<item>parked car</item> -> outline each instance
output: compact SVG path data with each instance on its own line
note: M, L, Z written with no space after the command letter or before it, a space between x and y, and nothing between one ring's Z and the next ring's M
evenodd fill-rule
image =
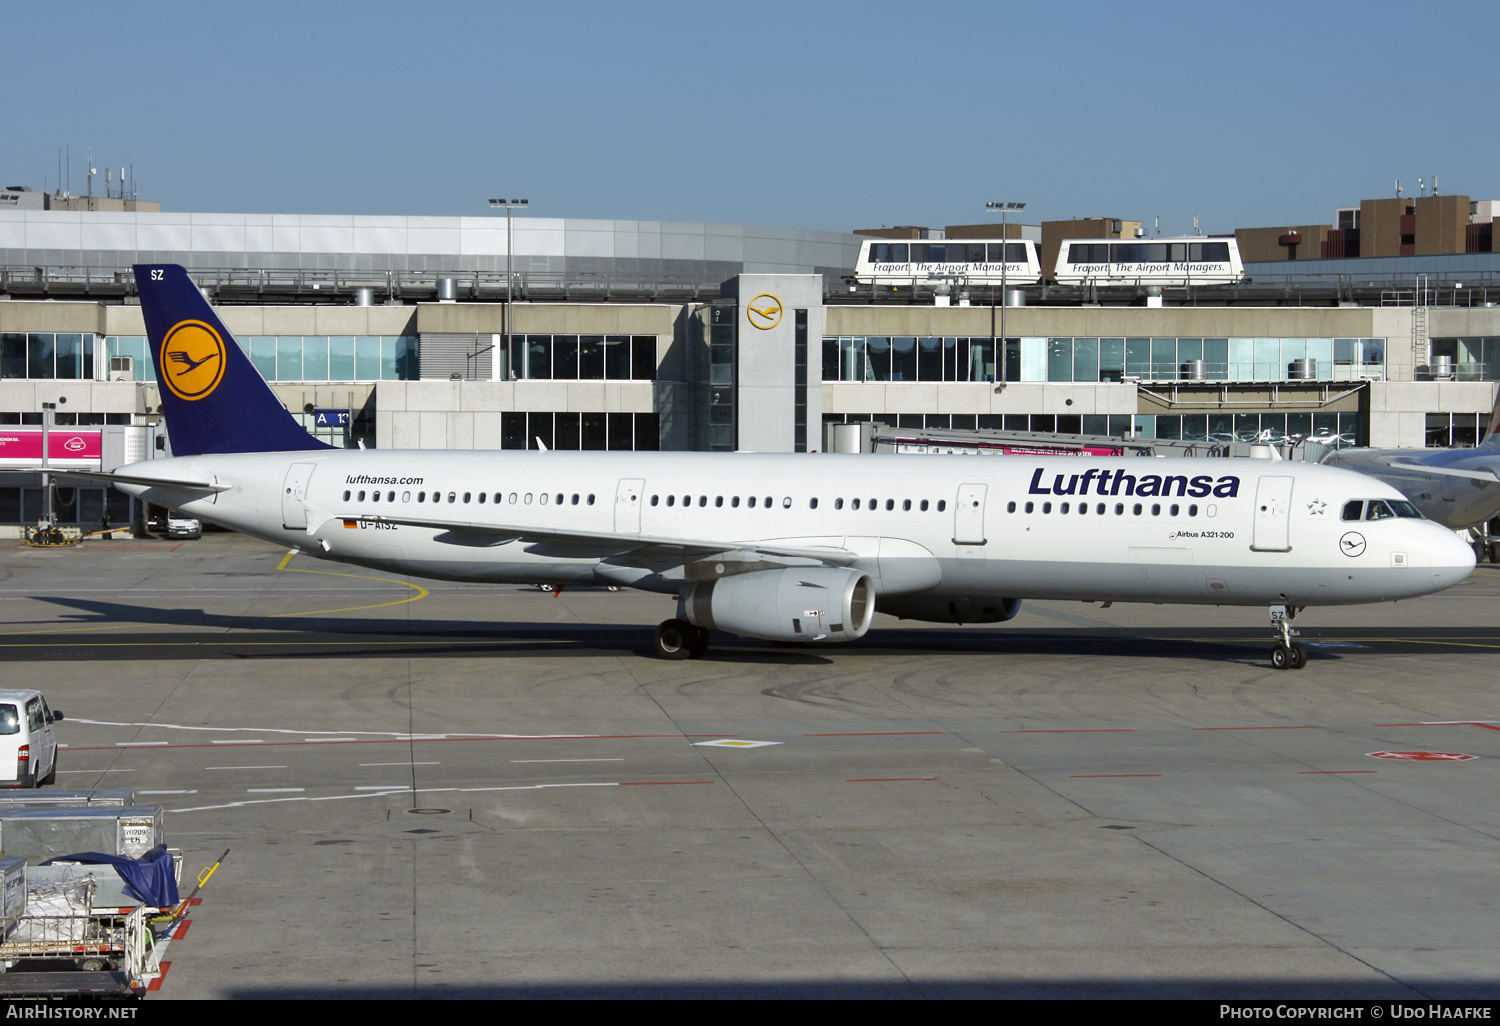
M201 537L202 531L202 524L198 519L186 516L175 510L170 510L167 515L166 522L166 533L169 538L181 538L197 539Z
M0 690L0 787L20 787L33 788L54 782L57 769L57 746L52 724L63 719L62 713L51 710L40 692L35 690Z

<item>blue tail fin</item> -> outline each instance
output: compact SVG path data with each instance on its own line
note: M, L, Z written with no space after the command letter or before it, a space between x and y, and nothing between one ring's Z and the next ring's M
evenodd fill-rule
M308 434L279 401L181 265L134 265L134 272L174 455L315 450L332 448Z

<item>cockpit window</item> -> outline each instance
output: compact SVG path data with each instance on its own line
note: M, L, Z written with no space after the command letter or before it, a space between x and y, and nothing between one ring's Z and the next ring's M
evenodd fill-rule
M1372 521L1390 518L1394 518L1395 514L1385 500L1369 500L1365 520Z
M1342 515L1342 520L1347 521L1358 521L1362 518L1363 500L1353 500L1346 503L1343 508Z
M20 733L20 723L18 709L14 704L0 704L0 736Z
M1422 515L1415 505L1409 502L1403 501L1392 501L1390 504L1395 511L1397 516L1403 518L1410 518L1421 519Z

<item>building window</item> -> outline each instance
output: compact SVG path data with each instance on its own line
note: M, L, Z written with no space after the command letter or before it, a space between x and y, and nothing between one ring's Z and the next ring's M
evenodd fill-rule
M501 449L538 449L540 444L550 450L582 450L655 451L659 449L660 426L658 413L502 412L501 417Z

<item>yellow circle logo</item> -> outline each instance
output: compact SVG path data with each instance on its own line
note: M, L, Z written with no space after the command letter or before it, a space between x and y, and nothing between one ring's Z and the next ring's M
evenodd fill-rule
M169 330L161 346L160 359L163 381L174 394L183 400L194 401L205 398L213 392L223 378L227 356L225 344L216 330L206 323L195 320L183 320Z
M752 326L761 330L769 330L776 327L781 321L784 311L781 301L775 296L768 294L759 294L747 306L747 318Z

